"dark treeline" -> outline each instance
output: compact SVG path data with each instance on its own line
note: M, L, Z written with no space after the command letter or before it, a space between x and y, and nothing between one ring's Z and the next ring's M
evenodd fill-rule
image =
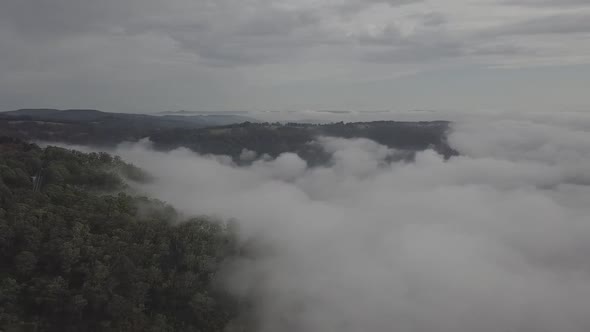
M166 150L185 147L202 154L217 154L230 155L237 161L242 151L246 149L274 157L285 152L294 152L312 164L324 162L326 158L318 148L308 144L319 136L329 136L347 138L367 138L392 148L413 152L431 148L447 157L457 154L449 145L446 139L450 124L444 121L424 122L405 122L383 121L360 123L337 123L321 125L289 123L285 124L275 123L257 123L245 122L240 124L203 128L189 128L143 127L134 122L120 121L113 126L89 122L66 122L28 121L4 119L0 118L0 131L12 136L27 140L37 140L99 146L112 146L125 141L135 141L148 136L156 148Z
M225 154L234 157L239 156L243 148L275 157L284 152L295 152L307 160L313 162L322 157L315 146L308 144L318 136L325 136L347 138L366 138L395 149L410 151L418 151L431 148L448 157L457 153L447 145L446 135L449 129L449 123L441 121L435 122L405 122L378 121L363 123L337 123L321 125L289 123L285 124L275 123L244 123L220 127L197 129L179 129L172 131L162 131L152 134L150 138L157 148L168 150L182 145L202 154Z
M158 201L125 193L126 181L148 181L149 177L137 168L105 153L83 153L53 147L43 148L4 136L0 141L0 330L11 331L221 331L236 314L236 305L217 285L217 273L236 252L235 237L230 226L203 218L185 219L170 206Z

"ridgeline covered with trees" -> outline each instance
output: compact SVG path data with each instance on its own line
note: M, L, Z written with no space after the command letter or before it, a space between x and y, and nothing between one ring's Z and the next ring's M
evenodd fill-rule
M25 113L0 113L0 131L7 135L29 141L61 142L74 144L111 147L126 141L136 141L149 136L156 149L169 150L184 146L200 154L216 154L229 155L239 162L239 156L244 149L274 157L286 152L296 153L311 164L321 164L327 160L320 150L308 144L320 136L326 136L346 138L366 138L388 147L412 153L431 148L448 158L457 154L447 143L447 134L451 123L444 121L410 122L382 121L349 123L313 124L291 123L267 123L245 122L220 126L198 127L179 124L190 124L190 117L179 116L172 124L161 117L149 117L160 121L152 121L147 124L134 118L118 117L114 119L103 116L97 119L87 115L69 118L59 117L49 117L41 110L32 110Z
M235 239L231 226L202 218L185 219L169 205L148 198L135 196L127 190L127 181L149 181L149 176L139 169L105 153L84 153L53 147L44 148L7 137L0 137L0 331L221 331L236 314L236 304L217 286L217 273L237 251Z

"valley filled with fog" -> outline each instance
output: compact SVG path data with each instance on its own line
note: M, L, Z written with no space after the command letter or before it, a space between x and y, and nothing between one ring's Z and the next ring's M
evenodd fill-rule
M545 117L469 118L453 123L447 141L459 154L448 159L428 149L416 153L412 160L393 161L400 152L366 139L318 137L313 142L332 156L327 164L311 167L295 153L284 153L275 158L245 150L242 155L252 162L242 167L223 155L200 155L182 147L168 152L153 150L148 138L136 143L123 143L111 152L153 174L155 182L133 185L133 189L169 203L188 215L206 215L237 222L240 243L249 248L251 254L234 260L221 275L225 289L248 305L232 323L236 326L250 326L260 331L421 331L587 331L590 327L587 309L590 305L590 224L587 219L590 214L590 138L588 117L581 116L557 120Z

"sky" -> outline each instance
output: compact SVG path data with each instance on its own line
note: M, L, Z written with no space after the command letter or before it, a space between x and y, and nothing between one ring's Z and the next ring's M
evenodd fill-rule
M383 110L404 111L413 109L476 111L588 111L590 106L586 88L590 83L590 2L585 0L168 0L1 0L0 5L0 110L37 107L86 108L125 112L155 112L177 110L211 111L308 110Z

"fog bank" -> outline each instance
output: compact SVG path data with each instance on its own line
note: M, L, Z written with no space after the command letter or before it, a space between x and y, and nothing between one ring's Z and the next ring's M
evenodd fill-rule
M432 151L419 152L414 162L388 163L395 151L371 141L319 138L317 142L333 155L331 165L311 169L295 154L286 153L273 160L264 157L247 167L236 167L228 157L198 155L183 148L166 153L153 151L147 141L121 145L115 152L124 159L145 169L157 178L156 182L136 188L169 203L187 213L237 219L244 242L254 239L269 249L264 255L235 263L224 278L228 288L236 295L254 301L252 317L259 332L290 331L328 332L343 331L495 332L500 331L590 331L590 203L590 134L585 123L549 117L531 119L469 119L456 124L449 138L450 144L462 154L447 161ZM245 157L256 158L254 153L244 152Z

